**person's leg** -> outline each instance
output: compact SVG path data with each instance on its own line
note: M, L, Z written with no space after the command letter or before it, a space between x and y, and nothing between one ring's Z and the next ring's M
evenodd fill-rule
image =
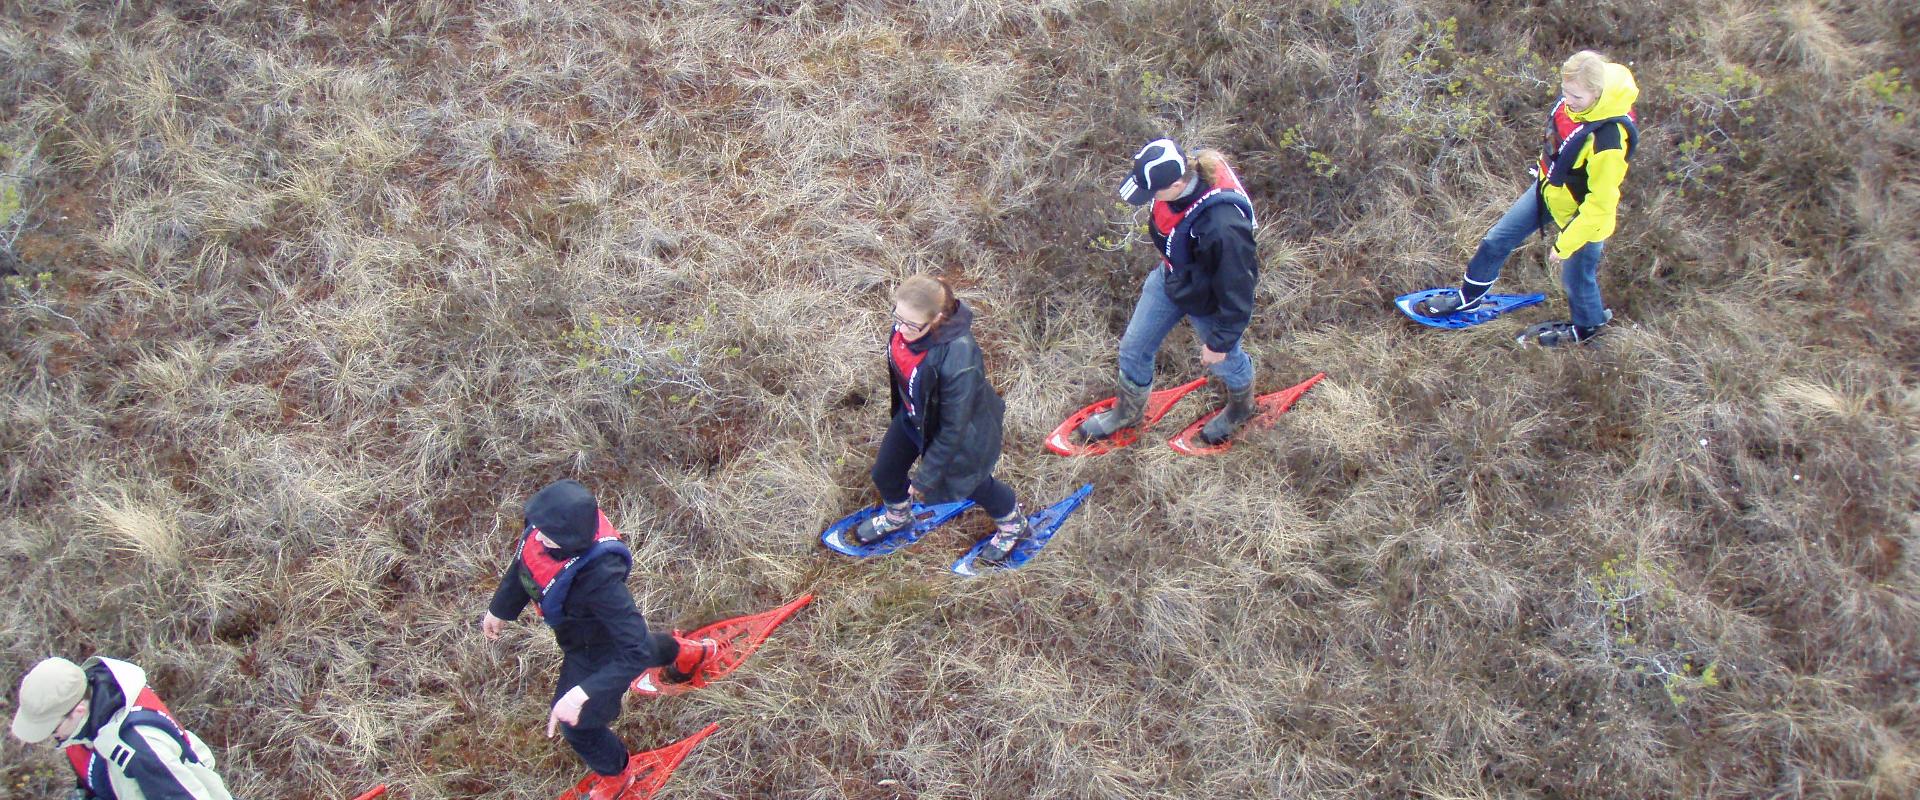
M909 474L912 465L921 453L904 417L896 417L889 425L881 442L870 474L884 501L890 506L909 503Z
M1153 382L1154 364L1158 349L1182 315L1165 293L1163 267L1155 267L1143 282L1141 293L1118 348L1115 406L1088 419L1079 429L1080 435L1089 440L1105 439L1122 430L1138 425L1142 419Z
M1001 481L991 476L975 489L969 497L995 520L995 530L977 558L991 564L1004 560L1030 533L1025 516L1013 490Z
M1537 232L1546 221L1546 215L1534 185L1529 187L1526 192L1514 201L1508 210L1483 237L1469 264L1461 286L1459 299L1463 308L1475 304L1496 282L1507 259L1513 250L1525 243L1527 237Z
M560 727L563 737L592 772L601 776L618 776L625 772L630 754L621 739L606 726L588 727L567 725L563 723Z
M1155 358L1163 341L1184 315L1166 294L1164 267L1155 267L1143 282L1141 293L1120 344L1118 358L1120 376L1137 386L1149 386L1153 383Z
M1255 369L1250 357L1245 353L1241 343L1236 342L1235 346L1228 352L1223 360L1210 368L1211 373L1218 378L1231 391L1245 390L1253 385L1255 378ZM1199 338L1203 344L1214 329L1214 324L1207 318L1192 316L1187 317L1192 323Z
M1205 425L1200 435L1205 444L1216 445L1227 440L1243 425L1254 416L1253 390L1255 377L1253 364L1240 343L1236 344L1223 360L1212 367L1211 372L1224 386L1224 410ZM1214 328L1210 319L1189 316L1203 343Z
M706 661L718 654L719 644L714 638L689 639L666 633L656 632L651 634L654 644L657 666L663 666L661 678L665 683L685 683L692 680L695 674Z
M862 521L852 532L856 545L870 544L912 524L909 470L920 453L919 443L902 415L893 419L884 435L870 473L875 486L880 492L886 508L884 512Z
M1563 261L1562 280L1568 295L1572 321L1583 341L1609 320L1597 280L1597 272L1604 249L1604 242L1591 242Z
M561 725L562 736L591 771L602 776L616 776L625 772L629 753L623 741L609 729L621 710L622 696L589 697L581 710L579 725ZM558 682L552 698L554 702L597 669L600 662L591 658L569 654L564 657Z
M990 476L969 494L969 498L984 511L996 519L1002 518L1016 511L1018 507L1016 494L1008 485L994 477Z

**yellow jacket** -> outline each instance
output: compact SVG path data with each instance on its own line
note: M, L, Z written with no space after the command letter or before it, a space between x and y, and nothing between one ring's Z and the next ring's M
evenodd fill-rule
M1604 240L1614 232L1621 185L1628 170L1626 136L1603 136L1598 130L1583 143L1573 168L1573 179L1560 187L1548 182L1546 164L1541 165L1539 187L1547 209L1561 230L1553 248L1557 256L1567 258L1589 243ZM1625 65L1609 63L1605 68L1605 85L1595 103L1583 112L1569 114L1575 122L1587 122L1628 115L1638 95L1638 88L1630 71ZM1576 196L1576 191L1584 183L1584 197Z

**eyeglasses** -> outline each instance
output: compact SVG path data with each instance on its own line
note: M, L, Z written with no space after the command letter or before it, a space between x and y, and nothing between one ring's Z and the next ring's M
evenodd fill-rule
M896 313L895 315L896 325L904 331L912 333L918 333L926 329L930 323L928 322L913 322L905 319Z

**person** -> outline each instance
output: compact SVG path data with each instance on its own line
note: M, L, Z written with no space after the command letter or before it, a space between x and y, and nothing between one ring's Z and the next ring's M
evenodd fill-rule
M864 546L913 525L912 502L915 495L931 505L968 498L994 518L995 531L976 559L989 564L1002 563L1031 532L1014 491L991 474L1002 453L1003 402L986 378L983 355L972 334L973 311L956 297L948 283L930 276L915 275L902 282L893 295L895 321L887 345L892 416L871 470L871 478L882 496L885 510L856 526L852 538ZM917 459L918 474L908 476Z
M51 740L63 748L76 777L75 797L120 800L230 800L231 795L217 769L214 755L204 742L182 726L149 685L144 669L128 662L96 656L79 665L59 656L42 660L21 681L11 734L30 745Z
M1476 310L1498 277L1507 257L1533 233L1544 230L1548 215L1559 228L1548 262L1561 270L1572 319L1535 325L1519 338L1549 347L1590 342L1613 316L1602 300L1597 275L1606 239L1614 232L1621 187L1638 137L1633 106L1639 92L1630 69L1590 50L1573 54L1561 68L1562 96L1550 112L1542 150L1535 164L1536 180L1482 238L1458 290L1418 304L1415 311L1435 318Z
M1162 138L1150 142L1136 154L1128 177L1119 189L1122 199L1135 206L1152 203L1150 230L1162 261L1146 278L1119 347L1115 407L1089 418L1078 430L1083 440L1101 440L1141 423L1153 382L1155 359L1162 342L1183 317L1190 321L1201 341L1200 362L1225 386L1226 409L1203 427L1200 436L1209 446L1225 442L1254 415L1254 366L1242 347L1243 335L1250 322L1260 269L1254 239L1255 213L1241 183L1219 151L1198 150L1190 164L1172 140Z
M664 680L684 683L718 648L713 640L690 641L668 633L650 632L626 585L633 557L589 490L576 480L555 481L534 494L524 506L524 525L512 564L502 577L482 621L483 636L494 641L529 603L552 629L563 656L547 728L549 738L557 729L595 776L588 795L591 800L611 800L620 797L639 775L628 771L629 752L624 742L610 730L631 682L648 669L662 666Z

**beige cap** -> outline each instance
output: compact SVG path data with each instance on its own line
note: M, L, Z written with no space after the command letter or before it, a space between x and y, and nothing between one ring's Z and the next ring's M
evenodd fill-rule
M83 669L67 659L56 657L42 661L29 671L22 680L18 697L18 706L11 728L13 736L29 743L45 741L85 696L86 680Z

